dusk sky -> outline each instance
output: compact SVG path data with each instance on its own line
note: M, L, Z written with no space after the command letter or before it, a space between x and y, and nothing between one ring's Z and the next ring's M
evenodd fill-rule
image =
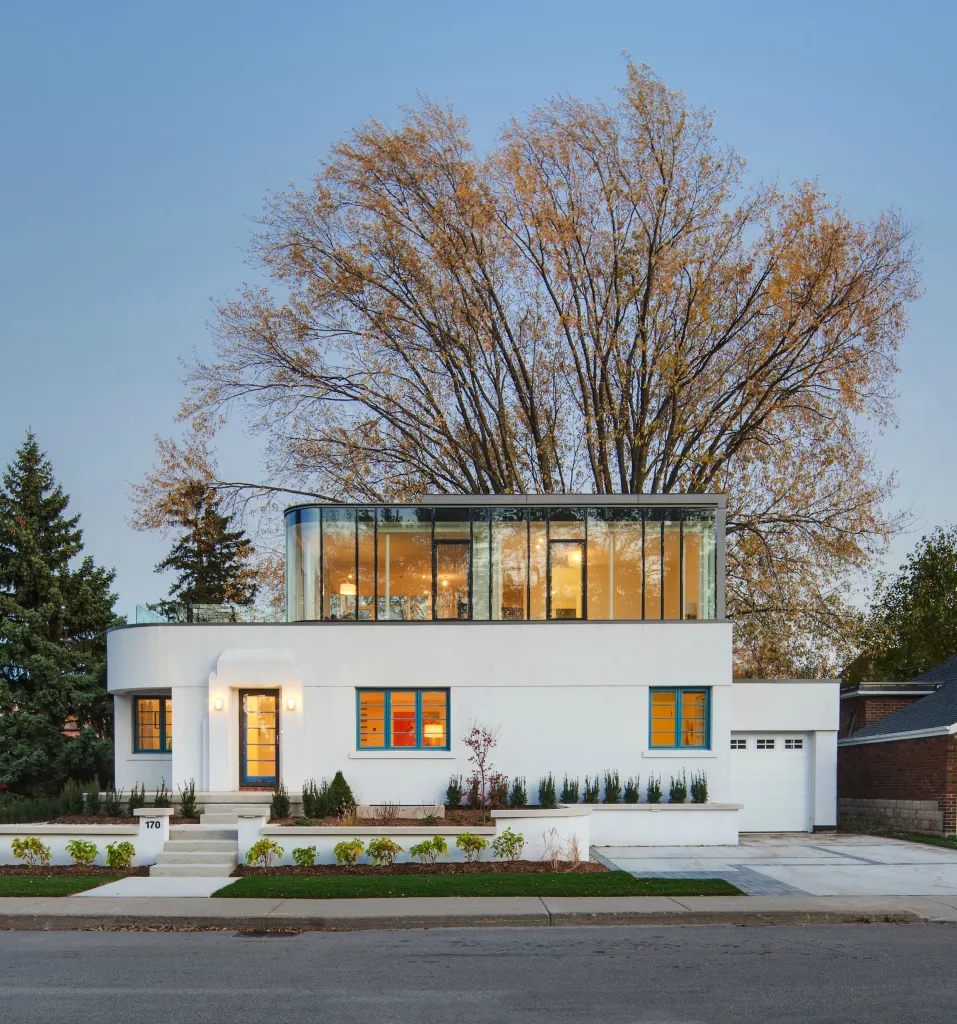
M746 157L754 177L790 182L815 177L858 219L894 206L916 227L925 295L910 310L911 327L900 353L899 427L875 442L881 469L899 476L894 506L913 511L914 527L894 545L888 564L895 567L922 531L957 519L953 447L957 426L952 299L957 274L954 103L957 97L954 3L626 3L332 4L319 2L49 3L0 4L0 354L0 463L7 464L31 425L82 519L89 554L118 570L119 612L132 617L135 604L163 596L169 584L152 573L169 542L129 529L129 485L151 467L154 434L171 435L182 391L180 358L209 348L212 301L232 294L250 274L243 252L265 192L309 180L332 144L371 116L397 124L399 106L424 93L467 116L477 148L490 146L502 121L559 92L612 101L625 76L622 51L653 67L668 86L715 110L715 134ZM234 430L220 454L224 473L260 477L258 444Z

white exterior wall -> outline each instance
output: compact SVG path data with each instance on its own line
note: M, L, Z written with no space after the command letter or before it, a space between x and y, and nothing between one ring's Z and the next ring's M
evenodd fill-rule
M511 777L523 774L534 803L539 777L553 771L560 787L564 773L580 778L614 768L624 779L639 774L643 791L650 773L660 774L666 794L671 773L695 769L707 772L712 801L729 801L729 733L736 725L731 705L731 623L715 622L350 623L316 623L261 625L161 625L120 628L108 636L109 688L117 696L116 785L125 788L144 780L150 789L163 775L171 789L194 777L198 791L230 791L238 788L239 740L238 696L241 689L275 687L281 691L280 772L290 792L298 792L305 778L329 778L341 768L360 803L429 804L443 798L450 774L469 774L468 751L460 741L472 721L500 730L492 758L495 768ZM356 750L356 687L449 688L451 751L370 752ZM649 687L711 687L711 750L648 752ZM173 757L132 754L130 694L171 693L173 702Z
M837 737L839 718L840 680L784 680L778 681L736 680L731 690L728 708L732 721L731 732L811 733L811 773L813 826L817 828L835 827L837 819ZM730 799L737 799L733 792Z

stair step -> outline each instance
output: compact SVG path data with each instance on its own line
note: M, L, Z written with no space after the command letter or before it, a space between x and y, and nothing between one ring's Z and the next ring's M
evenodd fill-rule
M216 877L229 878L234 866L214 864L155 864L150 869L150 876L155 877Z
M200 819L201 825L238 824L237 813L218 813L205 813L201 815Z
M184 826L174 826L170 828L171 841L226 841L231 840L234 844L237 839L237 828L221 828L198 825L186 825Z
M164 852L171 853L187 853L198 852L209 853L214 852L237 853L237 843L235 837L231 840L226 839L218 840L192 839L171 839L164 844Z
M202 808L203 813L219 813L242 814L246 815L255 814L261 814L265 816L269 816L271 812L271 804L267 803L265 804L209 804Z
M234 868L239 860L235 849L231 852L160 852L155 863L165 865L173 864L220 865L229 865Z

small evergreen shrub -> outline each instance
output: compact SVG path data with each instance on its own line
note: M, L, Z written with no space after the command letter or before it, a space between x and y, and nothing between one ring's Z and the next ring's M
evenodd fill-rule
M335 856L337 865L345 865L352 866L356 864L364 849L364 845L362 841L357 838L347 841L343 841L339 843L334 847L333 852Z
M557 806L555 778L550 772L549 775L540 780L538 790L539 802L539 806L544 809L553 809Z
M290 815L291 805L287 790L282 780L279 780L272 796L270 808L270 815L272 819L287 819Z
M404 851L402 847L388 837L378 837L369 841L366 852L374 866L391 866L398 855Z
M661 802L662 798L661 778L652 774L649 778L647 790L647 799L648 803L656 804Z
M349 786L344 777L342 771L337 771L328 789L329 811L331 816L342 818L355 815L357 808L357 803Z
M23 839L17 837L12 840L11 845L14 858L24 861L30 867L45 866L49 864L52 856L50 848L39 839L35 837L30 837Z
M439 855L448 856L448 849L446 841L443 836L435 836L430 840L426 840L410 847L409 851L410 857L417 858L423 863L434 864Z
M579 797L579 780L576 778L570 780L566 773L564 777L563 784L560 796L560 802L564 804L574 804L578 803Z
M465 853L467 862L480 860L482 854L488 847L488 841L482 836L467 832L462 832L456 839L455 845Z
M630 777L626 782L623 795L624 802L630 804L637 804L640 800L640 780L639 776Z
M106 858L107 866L113 868L126 868L130 867L132 863L132 859L135 854L135 849L132 843L128 841L114 842L106 846Z
M98 854L97 846L92 842L77 839L75 839L66 844L66 849L76 866L89 866L93 864Z
M0 792L0 823L24 823L48 821L62 812L61 801L59 797L44 797L28 798L18 795Z
M117 791L111 786L105 793L103 801L103 811L106 816L113 817L119 817L123 815L124 807L123 791Z
M296 848L292 850L292 857L296 865L302 867L311 867L315 865L316 850L316 846Z
M670 785L669 796L670 803L684 803L688 795L688 789L685 771L682 769L681 774L676 777L672 776Z
M310 817L300 816L294 820L293 825L300 827L310 827L313 825L313 821Z
M708 788L707 775L702 771L692 771L690 786L691 799L693 803L700 804L708 803Z
M98 777L95 777L90 784L90 789L86 792L84 800L84 813L91 816L99 815L101 810L101 806L100 783Z
M608 804L621 802L622 794L622 788L618 771L606 771L604 774L604 803Z
M514 862L520 858L524 845L524 836L520 833L514 833L511 828L507 828L492 841L492 848L494 856Z
M326 779L322 779L322 784L318 786L315 779L308 779L304 785L302 796L302 810L303 816L315 819L334 816L330 799L330 786Z
M509 795L508 805L513 808L521 808L527 806L528 800L526 785L526 781L524 777L516 777L513 782Z
M157 790L153 803L153 808L168 808L172 806L172 796L165 783L165 779L161 778L160 786Z
M59 798L59 813L65 815L79 815L83 813L84 794L82 786L77 780L68 780L64 785Z
M185 818L193 818L197 817L197 807L195 789L195 781L191 778L188 784L183 784L180 788L180 815Z
M588 804L596 804L600 802L600 796L601 786L599 777L597 773L593 780L586 774L583 791L583 803Z
M138 787L135 783L131 790L127 803L129 815L132 817L135 809L145 807L146 803L145 792L145 786L141 784Z
M480 781L477 775L471 775L467 782L467 788L465 798L466 804L470 809L477 810L482 808L482 802L480 788Z
M462 777L453 775L450 778L446 793L445 806L447 810L455 810L461 807L463 796L464 795Z
M248 851L246 857L246 864L251 865L257 864L262 867L271 867L274 859L282 858L284 852L283 848L278 845L275 840L264 837L253 844Z

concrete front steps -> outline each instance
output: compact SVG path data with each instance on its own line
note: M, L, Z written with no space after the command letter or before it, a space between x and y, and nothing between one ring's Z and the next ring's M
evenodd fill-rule
M237 833L235 829L184 825L171 827L170 833L171 838L165 843L163 851L157 855L157 863L150 868L150 876L209 877L229 877L238 862L238 850Z
M270 812L271 793L260 791L241 791L220 793L209 792L196 794L197 806L200 811L200 822L204 825L235 825L239 814L260 814L268 819Z

